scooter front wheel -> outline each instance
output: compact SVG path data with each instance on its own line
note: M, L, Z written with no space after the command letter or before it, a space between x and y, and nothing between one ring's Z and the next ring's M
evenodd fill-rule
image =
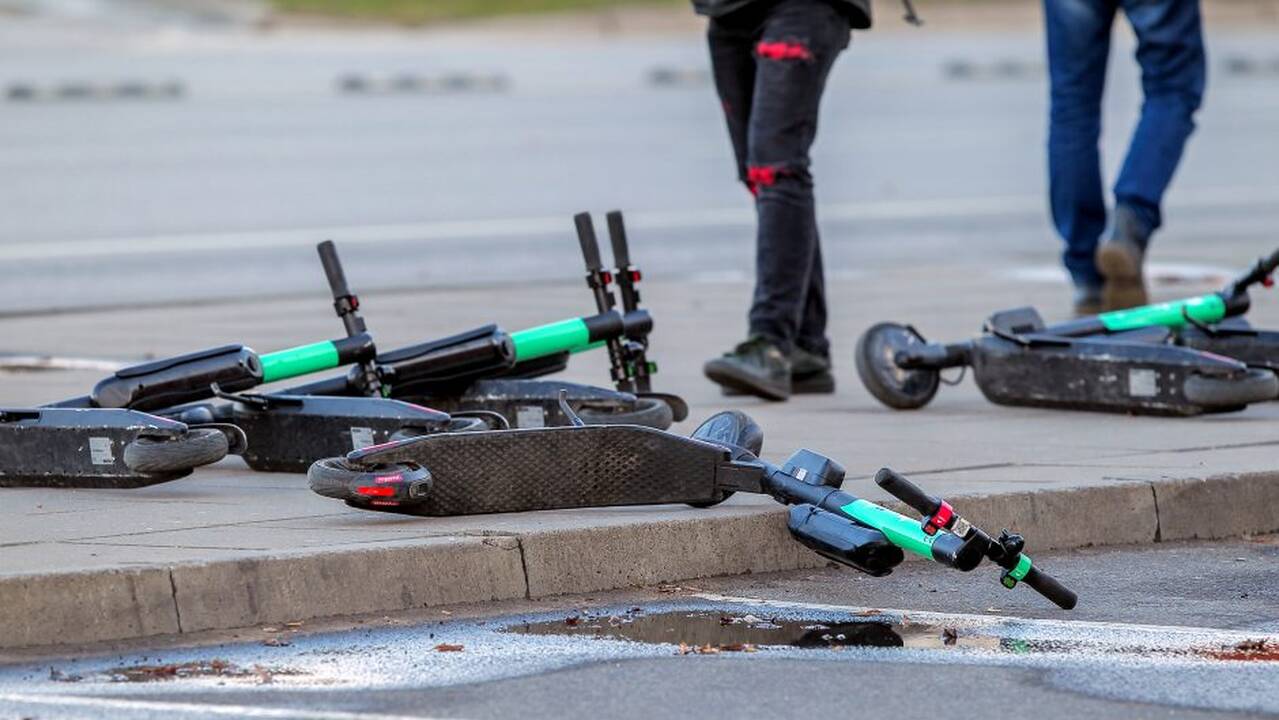
M307 474L310 487L315 493L359 506L371 504L384 506L409 505L423 501L429 496L434 481L429 471L420 466L411 464L391 464L367 466L353 466L345 457L321 459L310 466Z
M940 371L933 369L905 369L898 366L895 359L898 352L913 346L927 343L913 328L902 324L885 322L872 326L858 340L855 352L855 363L859 376L867 390L883 404L896 409L917 409L929 403L938 391L940 380Z
M188 471L196 467L219 461L228 454L229 444L226 435L217 429L195 428L178 437L139 437L125 446L123 454L124 463L132 470L141 473L166 473Z
M1182 388L1188 401L1204 407L1207 412L1223 412L1241 409L1251 403L1274 400L1279 394L1279 380L1273 371L1251 368L1242 376L1217 377L1195 374L1186 377Z

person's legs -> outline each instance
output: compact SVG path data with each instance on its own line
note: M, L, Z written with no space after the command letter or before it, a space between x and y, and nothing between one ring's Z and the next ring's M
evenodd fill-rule
M826 353L824 296L809 151L816 134L820 102L828 73L839 53L847 46L849 36L846 21L833 6L819 0L788 0L778 5L767 19L756 47L757 66L755 92L748 137L748 178L755 193L758 217L756 287L749 317L751 334L765 336L789 354L802 336L810 351Z
M1195 127L1193 116L1200 106L1206 83L1206 62L1198 0L1123 0L1123 7L1138 39L1136 58L1141 67L1144 98L1141 114L1115 187L1116 204L1131 207L1147 234L1162 225L1161 202L1181 158L1187 141Z
M755 62L753 50L760 20L752 16L739 15L722 20L712 19L708 28L708 41L713 77L734 152L739 181L747 183L747 137L755 80Z
M1143 109L1115 188L1116 201L1112 233L1096 252L1096 265L1106 279L1103 300L1104 309L1119 309L1147 303L1142 267L1151 233L1162 223L1160 205L1194 126L1193 116L1200 104L1205 82L1205 65L1198 0L1122 0L1122 5L1138 38L1137 60L1141 66L1144 97Z
M767 8L752 41L753 83L746 133L744 182L756 197L758 221L756 255L756 286L749 318L750 339L725 356L706 363L705 374L725 387L774 399L786 399L791 391L790 356L800 336L817 351L826 352L824 332L825 310L808 150L815 136L820 98L830 66L849 41L848 21L825 0L783 0ZM717 85L730 117L737 97L744 96L737 81L719 79L720 69L729 65L717 59Z
M1051 212L1054 225L1065 243L1063 262L1080 292L1100 288L1102 280L1094 264L1094 252L1106 224L1106 213L1099 148L1101 129L1101 108L1116 0L1044 0L1048 63L1051 89L1048 155Z

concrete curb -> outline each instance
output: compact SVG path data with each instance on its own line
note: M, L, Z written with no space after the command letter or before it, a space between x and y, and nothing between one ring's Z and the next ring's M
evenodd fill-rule
M0 578L0 648L78 644L338 616L398 611L438 605L601 591L720 575L820 567L825 561L789 538L782 508L763 505L724 513L691 514L685 519L487 537L443 536L352 550L275 555L220 562ZM1279 531L1279 471L1178 480L1120 482L1106 486L955 498L964 515L990 528L1008 527L1026 532L1035 551L1230 536Z

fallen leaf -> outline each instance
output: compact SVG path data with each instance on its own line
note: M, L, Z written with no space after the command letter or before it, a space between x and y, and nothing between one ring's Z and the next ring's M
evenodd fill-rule
M433 648L438 652L462 652L464 649L464 645L458 644L440 643Z
M565 619L565 625L571 627L577 627L580 623L580 617L576 616L572 616Z

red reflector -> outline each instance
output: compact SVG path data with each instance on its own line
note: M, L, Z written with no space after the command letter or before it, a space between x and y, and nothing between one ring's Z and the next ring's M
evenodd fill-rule
M613 277L611 272L606 271L602 273L602 280L605 285L609 284L613 282Z
M384 486L361 486L356 488L357 494L372 497L390 497L394 495L396 491L394 487Z
M642 279L641 271L637 270L631 270L631 276L632 282L640 282Z

